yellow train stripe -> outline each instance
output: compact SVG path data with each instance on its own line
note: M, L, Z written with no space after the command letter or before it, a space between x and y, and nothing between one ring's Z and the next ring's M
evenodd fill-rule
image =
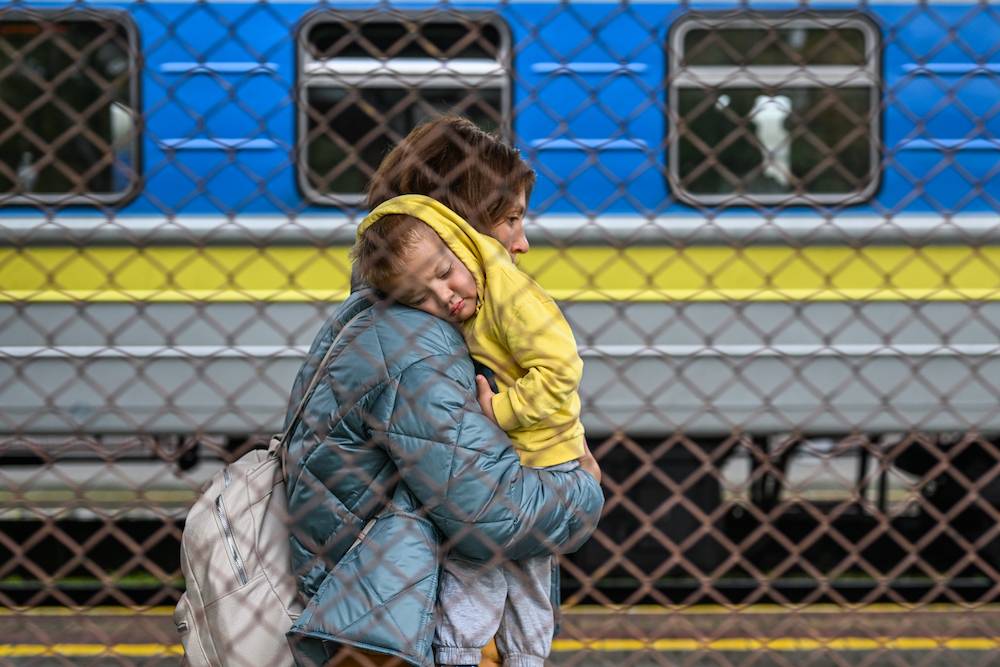
M556 299L567 301L716 301L969 300L1000 300L1000 247L936 246L915 248L898 246L816 246L798 249L784 246L705 246L685 248L642 246L623 249L586 246L563 251L548 247L537 248L522 259L522 264ZM137 247L99 246L90 247L37 246L21 248L0 248L0 301L337 301L347 296L350 266L346 247L273 246Z
M937 650L990 651L1000 649L1000 637L962 637L950 638L928 637L877 637L803 638L799 637L759 638L734 637L705 641L685 638L648 640L613 638L581 640L559 639L553 641L552 651L557 653L584 651L591 652L624 652L647 651L672 652L745 652L764 650L779 652L791 652L825 650L830 651L930 651ZM0 657L11 658L48 656L77 657L117 656L124 657L162 657L183 655L183 647L179 644L87 644L79 643L40 644L0 643Z

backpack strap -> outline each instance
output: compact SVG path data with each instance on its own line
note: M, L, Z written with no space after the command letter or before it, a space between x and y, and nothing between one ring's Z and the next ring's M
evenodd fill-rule
M300 422L303 410L315 389L321 375L342 335L348 328L365 310L356 314L342 326L332 341L313 375L307 388L294 413L291 421L285 431L272 437L268 449L268 455L273 456L281 456L283 477L285 470L283 451L288 439Z

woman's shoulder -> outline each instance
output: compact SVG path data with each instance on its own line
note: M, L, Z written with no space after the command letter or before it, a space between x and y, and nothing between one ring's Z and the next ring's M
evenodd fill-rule
M383 301L371 290L351 295L328 320L314 342L311 354L321 356L331 343L338 345L332 363L341 368L348 367L350 374L367 378L367 383L378 383L400 375L409 367L428 361L443 372L456 377L467 374L472 377L471 362L466 344L458 330L450 323L416 309ZM341 338L335 344L333 338Z
M380 309L379 313L373 315L372 322L378 330L382 340L397 340L413 347L415 353L451 353L457 347L465 349L464 341L456 328L448 322L432 315L410 307L397 304L392 304Z
M388 376L398 376L409 367L429 359L434 359L436 364L452 365L463 360L471 364L466 343L457 329L450 323L416 309L396 304L375 304L351 325L356 329L352 335L361 347L357 352L363 352L372 359L377 359L382 363Z
M329 337L337 335L342 328L346 337L355 338L369 330L383 342L392 342L403 340L422 348L430 348L436 351L452 351L456 343L464 349L464 342L455 328L445 321L419 310L384 300L376 291L367 288L353 293L340 305L324 326L324 333Z

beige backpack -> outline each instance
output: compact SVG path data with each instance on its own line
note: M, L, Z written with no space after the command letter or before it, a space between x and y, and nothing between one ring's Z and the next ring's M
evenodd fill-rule
M286 433L273 437L267 451L252 450L216 474L188 513L181 543L181 566L187 589L178 602L173 617L185 651L185 663L193 667L278 667L294 665L285 635L302 610L291 566L286 493L282 462L286 439L295 429L303 409L335 345L336 339L319 365Z

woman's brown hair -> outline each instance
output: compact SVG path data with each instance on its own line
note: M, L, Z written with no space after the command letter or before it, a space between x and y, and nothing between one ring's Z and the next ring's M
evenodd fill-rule
M456 212L481 232L487 233L515 205L518 195L523 191L528 198L535 183L535 173L521 157L519 151L494 134L484 131L467 119L455 116L444 116L416 127L384 158L369 182L367 202L369 211L390 198L404 194L422 194L436 199Z

